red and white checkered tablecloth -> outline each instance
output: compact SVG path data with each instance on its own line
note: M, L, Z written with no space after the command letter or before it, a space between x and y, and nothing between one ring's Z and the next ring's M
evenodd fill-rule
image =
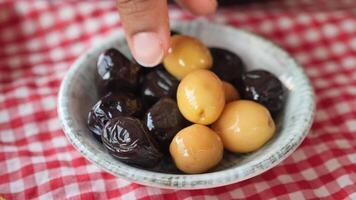
M277 43L287 50L303 65L315 88L317 105L317 113L311 132L299 148L287 159L277 166L261 175L239 183L213 189L190 191L178 191L146 187L115 177L92 165L74 149L64 136L56 112L56 101L60 83L73 61L91 45L108 35L121 30L116 8L115 1L62 1L58 0L46 1L6 1L0 1L0 196L9 199L104 199L112 198L123 199L267 199L356 199L356 9L356 0L294 0L266 1L220 9L216 15L208 17L209 20L256 32ZM171 7L170 18L188 21L195 18L175 7Z

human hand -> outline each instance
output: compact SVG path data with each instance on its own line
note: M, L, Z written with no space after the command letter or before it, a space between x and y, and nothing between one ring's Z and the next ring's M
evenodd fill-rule
M127 40L133 56L138 63L144 66L151 67L160 63L168 51L170 33L168 13L167 0L117 0L117 3L120 17L122 21ZM177 2L181 7L185 8L195 15L205 15L214 13L217 7L217 0L177 0Z

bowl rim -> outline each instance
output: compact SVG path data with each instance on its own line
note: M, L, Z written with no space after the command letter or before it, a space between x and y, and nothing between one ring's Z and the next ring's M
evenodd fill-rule
M93 52L102 46L100 43L93 46L85 52L74 62L69 70L66 74L61 84L58 97L58 113L65 135L73 146L88 160L100 168L118 177L121 177L140 184L162 188L171 189L204 189L217 187L227 185L245 180L263 173L277 165L295 151L302 142L308 133L311 127L315 113L315 96L310 82L302 68L295 59L275 43L247 30L242 30L234 27L197 20L189 22L180 22L176 21L171 23L172 27L179 26L201 26L209 23L209 26L214 26L223 29L228 29L231 31L236 31L249 36L264 43L277 51L287 59L291 61L294 69L294 73L299 73L298 78L302 80L305 85L305 90L311 94L304 99L305 106L308 106L307 113L305 113L303 123L298 126L300 130L300 137L292 138L292 146L285 145L278 149L274 149L266 154L257 162L257 160L252 160L250 166L241 166L214 172L190 175L186 174L174 174L155 172L143 169L132 167L123 163L124 168L115 169L106 164L93 152L83 146L75 133L76 131L73 125L73 121L66 108L69 102L66 100L70 89L71 81L81 66L81 63ZM107 42L116 40L125 35L121 32L110 36L104 40ZM182 179L187 182L183 184L174 184L175 179ZM251 171L247 168L254 167L258 170ZM269 161L267 165L259 165L265 161ZM215 180L218 176L223 181ZM126 171L121 170L131 170L131 174ZM230 175L235 175L232 179ZM279 157L275 158L278 153Z

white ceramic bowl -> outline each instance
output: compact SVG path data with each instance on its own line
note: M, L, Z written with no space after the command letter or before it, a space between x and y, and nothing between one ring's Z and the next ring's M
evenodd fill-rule
M213 172L194 175L170 174L154 172L133 167L116 160L107 153L102 145L91 136L86 125L87 115L91 107L98 99L98 94L96 84L96 62L99 54L110 47L114 47L129 55L128 48L123 35L117 35L107 38L98 45L89 50L74 63L62 83L60 90L58 104L58 111L66 135L75 148L79 151L90 161L109 173L141 184L163 188L184 189L196 189L216 187L241 181L257 175L271 168L279 163L294 151L306 136L311 126L315 107L313 91L308 79L299 65L286 52L267 40L249 32L225 26L207 23L207 22L196 21L188 23L174 22L172 28L182 33L200 38L207 46L222 47L238 54L247 65L249 70L260 68L266 69L278 76L288 90L288 98L284 112L278 122L278 131L272 139L258 151L243 155L228 154Z

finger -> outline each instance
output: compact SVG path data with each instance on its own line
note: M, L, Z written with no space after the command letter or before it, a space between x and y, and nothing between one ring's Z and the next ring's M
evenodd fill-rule
M176 0L177 3L182 7L186 9L192 13L196 15L204 15L213 14L216 10L218 5L217 0Z
M120 17L122 21L124 30L125 31L129 46L134 57L138 63L144 66L151 67L160 63L167 52L169 47L169 25L167 4L167 0L117 0L117 3Z

